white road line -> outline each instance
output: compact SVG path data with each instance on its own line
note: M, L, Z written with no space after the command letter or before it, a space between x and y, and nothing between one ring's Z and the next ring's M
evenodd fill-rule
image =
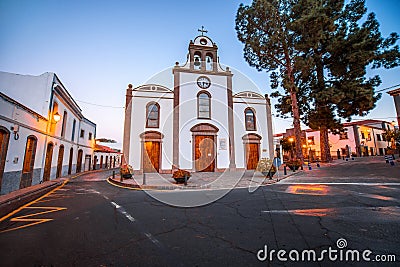
M351 182L347 183L333 182L332 183L326 182L290 182L285 183L276 183L276 185L356 185L375 186L383 186L387 185L392 186L400 186L400 183L359 183Z
M159 246L161 245L160 242L149 233L144 233L148 239L156 245Z
M115 208L119 209L121 206L114 202L111 202L112 205L116 207Z
M109 200L109 198L107 196L103 195L102 195L105 199Z
M134 222L137 220L129 214L123 207L114 202L111 202L112 205L122 214L126 217L129 221ZM153 236L149 233L148 232L144 232L145 236L153 243L157 246L160 247L162 247L161 243Z
M124 215L125 215L126 218L128 218L128 220L132 221L130 222L135 222L135 220L130 214L125 211L120 212Z

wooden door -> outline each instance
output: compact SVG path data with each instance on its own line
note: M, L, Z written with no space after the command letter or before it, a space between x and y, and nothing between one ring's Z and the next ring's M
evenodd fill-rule
M250 143L246 144L247 170L252 170L256 169L259 159L259 144L255 143Z
M82 164L83 150L78 150L77 164L76 171L78 173L82 171Z
M53 147L54 145L51 143L50 142L47 146L45 162L44 173L43 177L43 181L48 181L50 180L51 166L52 161Z
M90 171L91 160L91 156L90 155L86 155L85 158L84 171Z
M8 150L9 136L10 134L6 130L0 129L0 190L1 192L2 178L4 171L6 159L7 151Z
M214 136L208 135L198 135L196 136L195 137L195 167L196 171L203 172L214 172L215 170L215 160L216 156L215 151L215 147Z
M27 140L24 159L22 172L20 184L20 189L31 186L32 185L32 181L34 165L36 149L37 144L37 140L35 137L31 136L27 138Z
M70 148L69 160L68 169L68 174L69 176L72 172L72 168L73 156L73 148Z
M148 141L144 143L144 148L143 153L144 151L143 160L143 172L149 173L154 172L159 172L160 164L160 142Z
M61 177L62 175L63 160L64 152L64 147L62 144L59 149L59 151L57 163L57 167L56 178Z

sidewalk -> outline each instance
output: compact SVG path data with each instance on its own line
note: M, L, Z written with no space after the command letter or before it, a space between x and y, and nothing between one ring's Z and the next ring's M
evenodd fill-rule
M171 174L147 173L145 175L135 175L133 178L121 180L120 175L116 173L114 177L109 177L108 182L113 185L131 189L152 190L193 190L216 189L222 189L245 188L262 186L272 184L303 171L292 172L288 168L287 175L283 175L283 167L270 179L265 177L259 172L249 171L221 172L194 172L187 182L187 185L176 183Z
M380 162L384 161L384 156L372 156L370 157L361 157L345 160L341 159L335 160L329 163L319 163L320 167L317 167L317 163L313 162L311 165L312 170L309 170L307 163L303 165L303 170L298 170L294 172L287 168L287 174L284 175L284 168L282 165L271 180L263 176L260 172L248 171L240 171L230 172L228 171L223 173L213 172L205 173L199 172L190 173L193 175L189 179L186 185L176 183L171 174L146 173L144 181L143 175L135 175L133 178L121 180L118 172L115 173L115 177L109 177L107 181L112 185L131 189L146 190L193 190L216 189L222 189L245 188L263 186L276 183L288 177L302 174L307 175L307 173L312 172L319 169L328 168L332 166L343 165L350 162L368 162L375 161Z

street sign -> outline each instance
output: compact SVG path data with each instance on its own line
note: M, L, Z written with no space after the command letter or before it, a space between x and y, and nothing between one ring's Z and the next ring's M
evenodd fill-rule
M273 161L273 165L278 168L282 165L281 159L277 157L275 157Z

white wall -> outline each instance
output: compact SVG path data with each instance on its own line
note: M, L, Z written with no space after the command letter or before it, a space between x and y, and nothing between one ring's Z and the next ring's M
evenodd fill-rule
M42 74L38 76L15 74L14 73L0 72L0 92L1 92L18 102L28 107L32 110L46 118L48 114L49 102L51 92L54 73L48 72Z
M258 99L234 98L234 105L233 103L234 111L235 141L236 165L237 168L246 168L245 155L245 146L242 137L247 134L254 133L259 135L262 137L260 145L260 158L269 158L269 142L272 141L272 137L268 137L266 104L265 100ZM244 110L249 107L255 111L256 123L256 131L246 131L245 122L245 115Z
M132 106L131 128L129 164L133 167L134 170L141 170L141 155L142 145L140 135L146 131L158 131L164 135L161 145L162 159L160 169L171 169L172 167L173 128L173 92L155 92L133 91ZM157 102L160 106L160 117L159 128L146 128L146 105L151 102Z
M219 141L221 138L229 140L228 123L227 86L227 76L207 75L207 76L211 81L211 85L207 90L211 95L211 119L197 119L197 94L204 90L197 86L197 78L205 74L197 74L180 72L180 80L181 84L180 89L180 115L179 119L180 135L180 158L179 160L180 168L185 169L192 169L194 160L193 158L192 139L192 133L190 129L197 124L202 123L208 123L216 126L219 130L217 134L217 151L216 168L222 169L229 167L229 150L219 150Z

